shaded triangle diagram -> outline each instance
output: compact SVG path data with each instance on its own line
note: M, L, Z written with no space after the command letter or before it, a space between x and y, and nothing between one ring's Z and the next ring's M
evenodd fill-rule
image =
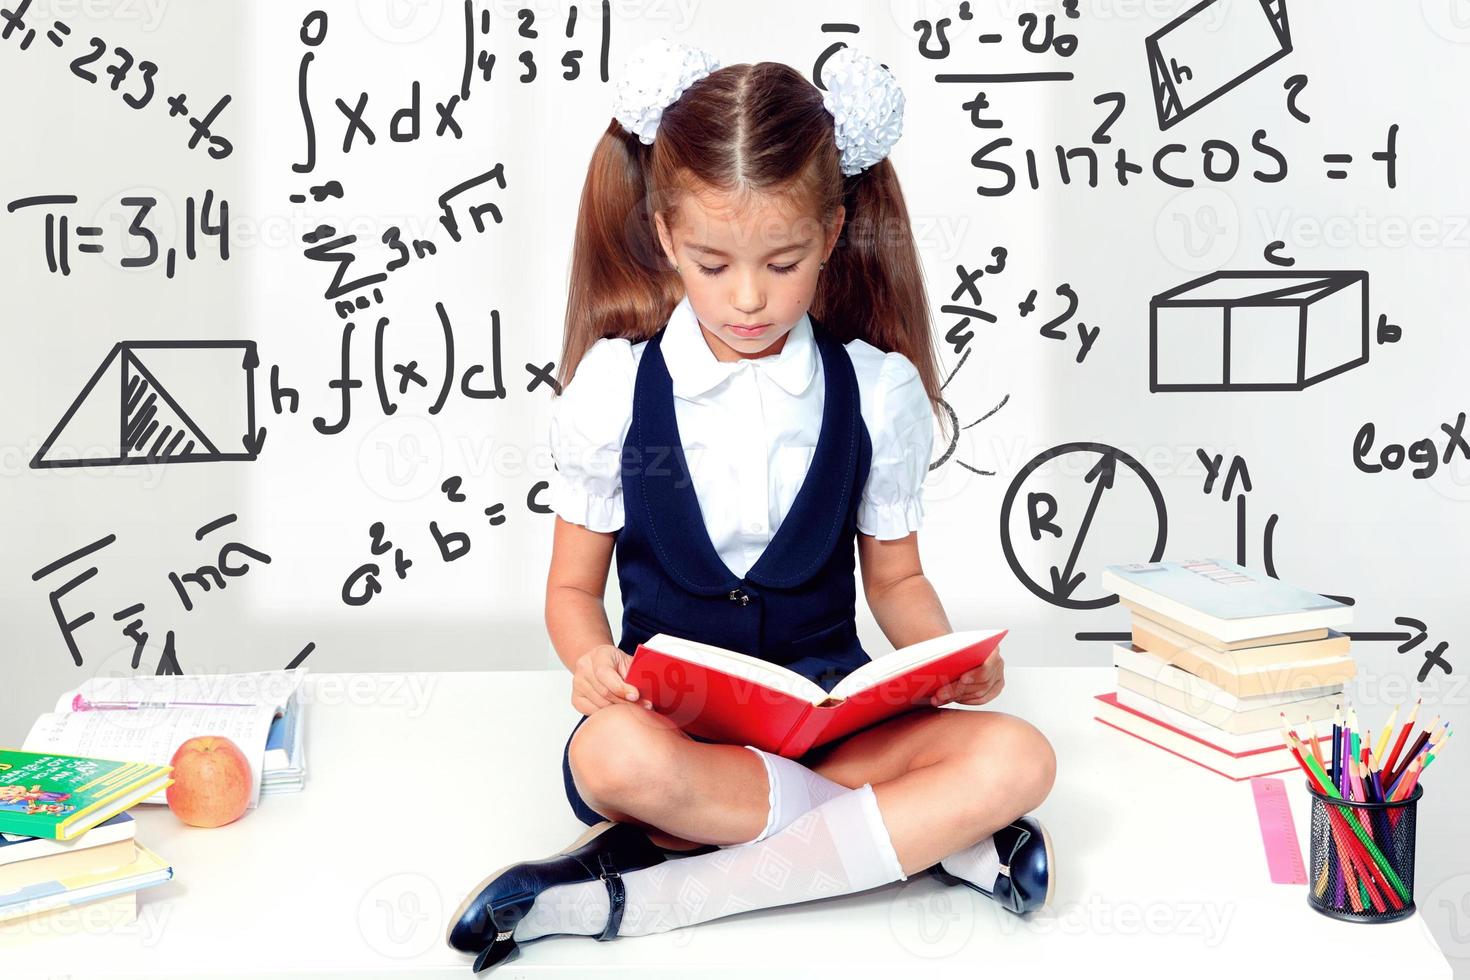
M257 362L253 342L222 341L216 342L160 341L118 343L111 349L30 461L31 468L251 460L257 456L250 434L253 430L253 370ZM189 394L181 396L180 382Z
M218 450L198 428L169 392L130 351L123 351L122 358L124 405L120 456L142 455L148 461L177 460L200 454L218 455Z

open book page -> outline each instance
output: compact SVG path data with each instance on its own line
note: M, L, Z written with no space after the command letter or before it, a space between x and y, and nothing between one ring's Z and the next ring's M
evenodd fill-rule
M825 699L828 695L821 687L805 677L777 664L724 648L687 639L660 632L645 642L647 646L681 658L788 694L796 698L816 703Z
M252 773L251 806L258 805L262 761L274 706L266 705L243 707L224 706L126 709L47 713L38 718L26 738L21 750L169 765L178 746L190 738L203 735L225 736L235 743L250 761ZM167 804L165 793L162 789L142 802Z
M91 704L119 702L138 705L153 705L179 702L192 703L268 705L281 710L303 682L306 667L294 669L222 674L134 675L89 678L78 687L61 695L54 710L58 712L72 711L75 697L79 695Z
M903 674L916 667L941 658L953 652L994 637L1002 631L994 628L953 632L897 649L855 669L834 686L830 694L833 699L846 698Z

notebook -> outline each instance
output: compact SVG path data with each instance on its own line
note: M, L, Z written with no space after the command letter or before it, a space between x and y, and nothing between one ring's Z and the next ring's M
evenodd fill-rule
M65 754L48 750L28 751L0 748L0 832L68 841L136 804L155 792L162 794L172 782L170 766L135 760Z

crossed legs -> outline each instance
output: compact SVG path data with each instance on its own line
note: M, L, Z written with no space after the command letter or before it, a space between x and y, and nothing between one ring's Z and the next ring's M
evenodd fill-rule
M993 832L1040 805L1052 787L1056 761L1048 740L1028 722L1002 712L924 706L808 753L797 761L848 789L871 784L904 874L912 874L990 836ZM670 848L747 842L762 830L767 818L767 778L762 760L743 746L695 742L664 717L634 704L614 704L596 712L579 727L569 747L570 766L579 792L592 808L610 819L648 827L655 842Z

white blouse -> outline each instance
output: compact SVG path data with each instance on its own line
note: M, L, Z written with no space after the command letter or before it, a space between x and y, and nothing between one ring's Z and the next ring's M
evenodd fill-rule
M672 381L676 420L700 509L712 544L731 571L743 577L776 533L802 485L820 434L825 381L810 319L805 313L778 354L722 363L710 350L687 297L673 310L661 347ZM630 425L636 369L647 343L604 337L590 347L560 395L553 398L550 444L557 467L551 478L550 508L565 520L605 533L624 526L620 465L622 447ZM922 491L933 447L934 417L917 368L901 353L883 351L858 338L846 344L860 390L861 412L872 443L871 465L857 513L858 530L881 539L901 538L921 527Z

